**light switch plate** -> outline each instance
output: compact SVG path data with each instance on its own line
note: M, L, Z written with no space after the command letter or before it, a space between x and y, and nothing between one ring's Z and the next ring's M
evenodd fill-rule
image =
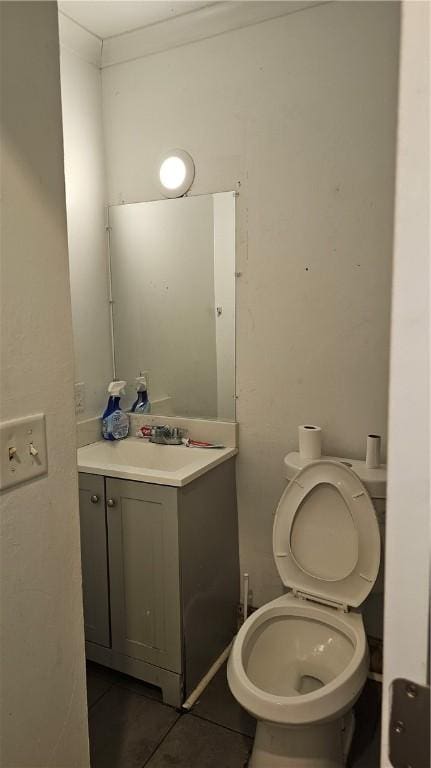
M75 414L82 414L85 410L85 382L78 382L74 384L75 406Z
M47 453L45 415L39 414L1 423L0 428L0 490L13 487L23 482L29 481L47 473Z

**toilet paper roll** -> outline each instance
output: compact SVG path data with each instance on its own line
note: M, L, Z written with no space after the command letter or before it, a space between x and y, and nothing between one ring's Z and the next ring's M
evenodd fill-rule
M299 451L301 459L319 459L321 456L321 449L322 431L319 426L311 425L301 425L298 427L299 443Z
M367 436L366 457L366 467L371 469L374 468L378 468L380 465L381 436L379 435L371 434Z

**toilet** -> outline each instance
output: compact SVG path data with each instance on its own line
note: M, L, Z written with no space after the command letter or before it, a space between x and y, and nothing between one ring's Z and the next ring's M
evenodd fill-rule
M234 641L228 664L228 683L235 698L258 722L249 768L339 768L345 766L354 730L353 706L365 684L369 663L368 648L360 607L375 583L379 569L381 545L379 528L372 497L382 498L386 491L386 468L368 469L364 462L328 456L316 461L302 460L297 452L285 457L287 476L290 481L280 500L275 515L273 531L274 558L282 583L290 591L255 611L244 623Z

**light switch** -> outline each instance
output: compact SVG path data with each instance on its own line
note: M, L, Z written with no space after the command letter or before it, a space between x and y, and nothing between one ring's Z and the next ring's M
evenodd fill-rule
M41 414L18 419L0 424L0 490L6 489L36 478L47 473L47 454L45 416Z

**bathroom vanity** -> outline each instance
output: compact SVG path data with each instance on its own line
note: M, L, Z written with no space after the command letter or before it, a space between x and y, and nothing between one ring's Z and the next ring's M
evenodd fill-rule
M149 443L135 437L112 442L100 439L100 420L91 418L81 429L88 430L78 452L86 652L88 658L161 687L165 702L179 706L236 634L239 597L238 537L234 464L237 441L235 417L235 191L184 198L110 206L107 212L109 227L109 289L112 300L111 332L114 349L112 368L114 378L128 381L123 407L136 400L135 377L145 375L152 404L152 414L130 414L131 435L142 425L166 426L166 416L175 429L189 429L193 439L226 445L226 449L201 449Z
M235 448L208 451L178 447L149 445L140 440L130 438L117 443L97 443L78 449L84 613L87 658L160 687L166 703L179 707L236 633L239 596L238 540L235 481Z

